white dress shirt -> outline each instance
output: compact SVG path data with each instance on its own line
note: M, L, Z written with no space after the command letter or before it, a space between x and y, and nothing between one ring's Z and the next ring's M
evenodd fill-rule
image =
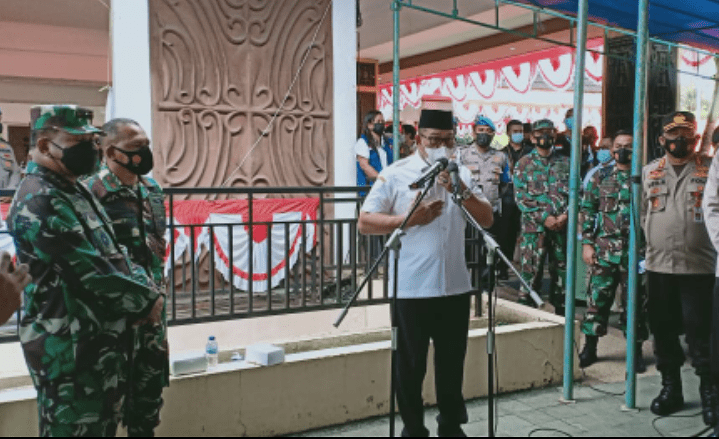
M444 188L435 183L425 199L429 201L440 199L444 201L443 213L429 225L409 227L406 231L406 235L401 238L402 247L400 253L399 266L398 299L409 299L432 298L462 294L471 290L470 278L465 259L465 231L466 221L461 211ZM381 172L379 177L368 195L362 208L362 212L396 215L407 215L419 191L408 187L430 165L416 153L397 162ZM486 200L480 188L472 187L471 172L466 168L460 165L460 178L474 193L478 198ZM393 285L393 265L394 255L390 252L390 269L389 286Z

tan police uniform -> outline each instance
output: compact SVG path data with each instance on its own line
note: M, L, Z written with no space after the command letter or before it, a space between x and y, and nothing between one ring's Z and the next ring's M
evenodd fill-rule
M647 236L646 269L653 272L675 274L714 274L716 266L716 253L706 229L702 207L703 194L707 181L711 158L697 156L685 165L680 175L676 174L674 167L669 163L666 157L653 161L643 169L643 196L642 223Z
M14 151L9 143L7 143L4 139L0 138L0 189L15 189L20 182L22 170L15 159Z
M469 145L461 150L459 154L459 163L470 170L473 184L479 187L489 201L495 213L499 212L501 215L500 179L503 171L508 165L507 155L503 152L490 148L485 152L481 152L476 145Z

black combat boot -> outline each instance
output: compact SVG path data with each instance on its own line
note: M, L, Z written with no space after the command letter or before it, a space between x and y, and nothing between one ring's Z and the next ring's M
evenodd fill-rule
M709 376L700 376L700 388L699 388L702 407L702 414L704 422L707 426L714 427L717 423L717 403L719 402L719 398L716 387Z
M643 358L642 346L642 342L636 343L635 356L635 372L641 374L639 373L644 373L648 370L645 362Z
M663 387L658 397L653 400L650 408L651 412L659 416L667 416L676 412L682 409L684 404L680 371L677 370L670 373L666 373L662 372L662 383Z
M597 352L598 336L586 335L585 338L585 343L584 347L582 351L579 355L579 366L583 369L588 367L598 361Z

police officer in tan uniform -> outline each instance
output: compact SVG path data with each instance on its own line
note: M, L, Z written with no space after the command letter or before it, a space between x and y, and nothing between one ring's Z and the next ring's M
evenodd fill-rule
M471 171L473 185L481 189L492 206L494 217L494 225L488 230L497 240L503 233L504 223L501 219L502 215L502 201L500 195L503 189L511 180L511 175L509 169L509 164L506 154L491 147L496 131L494 123L488 118L482 115L478 115L473 124L475 139L475 143L462 148L459 152L458 162ZM506 273L507 268L500 262L499 269L500 273ZM480 259L480 266L484 268L485 258L483 255Z
M693 366L701 381L700 392L704 422L708 425L716 424L717 393L711 378L710 351L711 315L716 253L706 229L702 207L703 196L711 160L695 152L699 139L695 116L689 112L674 112L663 119L663 133L658 140L668 154L644 167L643 174L642 225L647 239L646 260L648 291L648 321L653 334L657 368L661 372L663 389L651 405L651 411L662 417L681 410L684 405L680 369L686 360L679 338L680 334L685 333Z
M15 189L20 181L22 171L16 161L14 151L10 144L3 138L2 112L0 109L0 189Z

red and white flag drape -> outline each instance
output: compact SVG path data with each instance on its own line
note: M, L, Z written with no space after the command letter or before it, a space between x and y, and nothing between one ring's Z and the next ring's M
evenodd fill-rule
M195 249L195 258L199 258L202 248L214 252L216 268L228 282L232 281L238 289L249 290L249 283L253 281L253 291L267 291L268 283L273 289L284 279L286 264L293 268L303 251L308 253L317 244L316 224L319 200L315 198L295 199L266 199L253 201L253 224L251 237L249 223L249 203L245 200L215 201L179 201L174 203L173 210L175 229L174 237L175 261L182 259L182 255L193 244ZM170 250L168 243L166 273L171 269ZM195 243L191 241L191 225L194 230ZM252 262L252 277L250 280L250 266ZM250 246L252 246L252 260L250 260ZM170 232L168 227L167 238Z
M557 47L523 55L451 70L436 74L418 77L401 81L400 86L400 110L410 106L419 109L423 95L440 95L453 98L457 114L461 116L463 105L469 102L493 100L503 80L511 91L521 94L526 94L531 91L536 78L540 75L550 87L557 91L566 91L573 85L575 66L575 50L567 47ZM603 39L599 38L588 42L588 50L585 69L588 79L598 84L603 80ZM393 102L393 93L392 84L388 83L381 86L378 98L378 107L385 115L390 115ZM492 112L492 104L480 109L485 116ZM518 104L516 114L526 110L526 106ZM494 108L494 113L503 115L507 112ZM500 120L493 120L497 126L502 125Z
M166 238L168 243L165 270L167 276L175 262L183 260L183 255L194 244L196 261L203 249L214 252L216 268L228 282L232 279L236 288L249 291L249 282L253 281L253 291L267 291L268 283L274 288L284 279L286 263L291 268L296 264L302 252L310 252L317 242L317 217L320 199L312 198L294 199L265 199L253 201L253 224L251 237L249 223L249 203L245 200L211 201L177 201L173 202L174 228L174 238L170 241L170 204L166 204L168 223ZM6 221L9 205L2 203L0 207L3 222L0 226L0 251L8 251L14 258L16 251L12 237L7 231ZM174 262L170 260L170 242L174 243ZM190 242L193 228L195 243ZM252 246L252 261L250 259L250 246ZM249 273L252 264L252 279ZM267 223L270 223L269 234Z

